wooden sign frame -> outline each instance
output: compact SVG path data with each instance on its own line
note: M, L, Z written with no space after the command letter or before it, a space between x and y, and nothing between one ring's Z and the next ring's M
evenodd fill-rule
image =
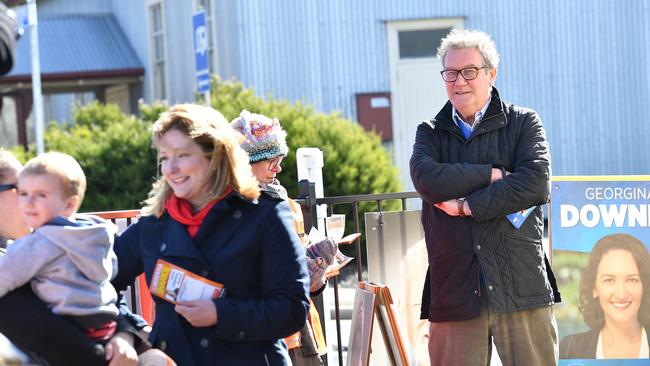
M348 343L347 360L346 365L351 366L365 366L369 365L370 351L370 345L372 338L372 331L377 297L376 293L364 287L363 281L356 290L355 295L352 316L352 321Z
M375 314L390 361L393 366L410 366L407 348L407 341L402 335L397 316L398 312L392 298L391 292L387 286L364 282L360 282L356 292L353 310L351 332L349 342L347 362L348 366L369 366L370 344L372 337L373 320L374 316L370 317L370 323L364 317L369 311L369 300L363 301L363 298L368 299L373 298L370 313ZM363 319L367 321L361 323L356 319ZM360 328L359 324L364 324Z

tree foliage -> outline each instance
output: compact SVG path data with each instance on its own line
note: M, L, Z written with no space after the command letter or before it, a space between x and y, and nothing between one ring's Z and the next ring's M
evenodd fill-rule
M375 132L367 132L358 124L336 113L326 114L316 112L312 107L301 103L290 103L273 99L270 95L265 100L258 96L250 89L237 82L223 82L213 76L212 83L212 106L223 113L229 120L234 119L244 109L271 117L277 117L287 133L287 142L289 146L289 155L283 160L282 171L277 177L287 189L291 197L297 197L298 189L296 163L296 150L301 147L319 147L324 155L323 180L325 197L379 193L400 192L401 188L395 168L387 151L382 147L380 138ZM346 233L350 233L354 230L352 205L339 205L333 208L334 213L346 213ZM375 202L366 202L359 205L360 232L364 232L364 212L378 210ZM389 211L402 208L400 202L394 201L383 202L383 210ZM351 247L342 248L347 255L354 255L355 248ZM362 244L362 252L366 251Z
M318 147L324 152L323 180L325 196L396 192L401 189L397 176L397 172L386 150L382 147L380 137L375 133L367 132L358 124L335 113L328 114L316 113L312 107L299 103L291 104L285 101L279 101L269 97L265 100L255 94L252 89L244 87L241 83L221 81L217 78L213 78L213 86L212 105L231 121L244 109L271 117L277 117L286 131L290 153L283 161L283 170L278 177L292 196L297 196L296 150L300 147Z
M116 105L94 102L84 106L76 106L73 115L73 123L59 125L51 122L44 134L45 149L63 152L75 157L84 170L87 181L86 193L80 212L134 209L141 208L141 203L147 196L156 173L156 162L155 153L151 147L151 123L135 117L124 115ZM16 154L24 161L36 154L32 145L29 151L23 154Z
M212 81L212 106L223 113L228 120L233 120L243 109L273 117L278 117L288 134L289 156L283 160L283 170L279 178L292 197L297 197L296 149L300 147L318 147L323 151L325 162L323 174L325 196L396 192L400 190L396 171L377 134L365 132L359 125L335 113L325 114L315 112L312 107L299 103L292 104L269 97L265 99L258 96L250 89L237 82L223 82L215 77ZM119 210L139 208L146 197L157 174L155 152L151 147L151 125L167 107L165 103L141 104L139 116L125 116L116 105L94 102L87 105L74 108L73 123L59 125L51 123L45 133L46 150L62 151L75 157L84 169L89 183L81 211ZM23 161L34 155L33 146L29 152L19 155ZM390 209L397 202L389 203L383 209ZM351 208L345 208L341 213L351 214ZM372 206L362 205L362 211Z

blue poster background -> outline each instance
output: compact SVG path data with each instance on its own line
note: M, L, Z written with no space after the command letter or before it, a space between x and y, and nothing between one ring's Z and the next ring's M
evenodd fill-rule
M553 308L557 321L560 340L567 335L583 332L589 329L585 324L579 309L579 281L591 251L596 242L604 236L616 233L625 233L635 236L650 249L650 231L647 218L644 224L637 224L633 227L629 226L627 205L631 205L635 208L648 213L646 217L650 217L650 201L644 197L629 197L632 192L637 193L644 192L650 194L650 176L593 176L589 177L556 177L552 179L550 211L550 241L552 252L552 263L562 297L562 302ZM560 359L559 366L573 366L646 365L650 364L649 360L630 359L620 360L594 360ZM561 208L565 204L573 212L579 212L589 205L600 213L600 220L596 221L592 211L586 217L588 225L575 217L571 226L566 225L571 219L565 214L565 226L561 221ZM605 224L600 210L626 212L619 226L613 219L611 227ZM627 192L627 197L611 197L613 192ZM600 196L596 196L596 192L600 192Z
M562 180L562 177L554 178L552 182L551 199L551 242L553 250L569 250L583 252L590 252L596 241L606 235L616 233L627 233L635 236L648 246L650 242L650 227L605 227L602 221L595 227L586 227L580 223L573 227L561 227L560 218L560 206L566 204L574 205L579 209L588 204L598 205L603 204L607 205L612 204L620 205L625 204L648 205L650 201L641 199L602 199L596 200L587 198L587 193L589 188L595 189L636 188L644 189L650 192L650 176L645 177L629 177L627 181L625 177L598 177L603 180L595 180L595 177L584 177L585 180L577 180L581 177L571 177L572 180ZM604 179L617 179L620 180L605 180Z

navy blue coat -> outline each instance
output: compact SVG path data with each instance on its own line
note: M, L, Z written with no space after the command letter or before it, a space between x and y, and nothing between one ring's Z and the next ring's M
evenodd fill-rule
M304 251L294 230L292 213L287 203L265 197L254 203L248 202L236 193L232 193L213 207L206 217L195 238L190 238L186 227L165 214L161 218L144 217L130 227L116 240L115 250L119 260L119 272L113 283L119 291L127 287L143 271L149 284L156 259L160 258L225 285L226 297L215 300L218 320L215 326L196 328L174 311L174 305L158 298L154 298L156 315L149 341L154 345L162 349L180 365L290 365L288 354L283 338L299 330L306 321L309 305L308 298L309 284Z
M491 101L480 124L469 138L465 139L457 125L452 121L452 104L448 102L435 118L419 125L410 163L411 176L415 189L423 196L422 220L428 252L429 264L422 301L422 316L433 322L468 320L480 316L480 270L485 277L490 310L503 313L548 306L560 301L555 278L542 247L543 221L542 207L549 198L550 168L549 148L541 120L534 111L502 101L494 87ZM473 217L449 216L432 204L465 196ZM515 229L505 215L536 206L519 229ZM500 181L490 184L491 168L503 168L512 173Z

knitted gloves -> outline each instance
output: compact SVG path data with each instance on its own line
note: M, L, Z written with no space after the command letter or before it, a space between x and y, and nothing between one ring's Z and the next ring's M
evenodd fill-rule
M325 273L327 265L323 259L319 258L313 259L308 256L307 261L308 270L310 278L310 292L317 292L324 284L326 280Z
M306 247L307 256L314 260L318 258L322 258L326 263L326 267L334 263L336 252L337 254L338 249L337 245L334 240L328 237L318 242L310 244Z
M322 287L326 280L325 273L328 266L334 263L338 248L333 239L329 238L326 238L318 242L310 244L306 247L307 261L308 269L310 277L310 292L316 292Z

